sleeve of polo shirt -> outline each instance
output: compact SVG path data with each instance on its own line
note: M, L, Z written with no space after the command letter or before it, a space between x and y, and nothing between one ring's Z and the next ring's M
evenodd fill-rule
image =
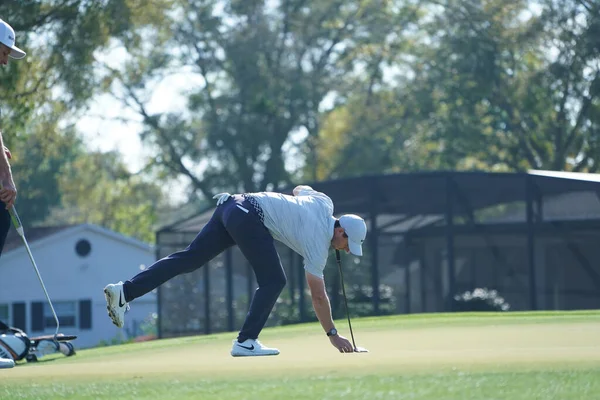
M312 247L312 249L307 248L304 254L304 269L311 274L320 278L324 278L324 270L326 266L329 253L329 246L320 246ZM318 240L315 237L314 240Z
M311 274L322 279L324 278L324 272L325 264L319 265L320 264L313 262L308 261L310 260L305 259L304 262L304 270Z

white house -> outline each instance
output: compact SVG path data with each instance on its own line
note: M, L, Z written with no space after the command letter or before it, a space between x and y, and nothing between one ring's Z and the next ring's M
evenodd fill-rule
M157 311L156 293L152 292L132 302L131 309L126 315L126 325L122 330L114 326L107 314L103 290L106 284L126 280L155 261L154 247L140 241L91 224L81 224L72 226L44 228L31 228L24 233L60 322L60 333L79 335L74 344L78 348L92 347L105 342L127 339L141 334L139 325ZM0 319L9 325L21 328L30 336L54 333L56 328L54 318L39 280L20 237L11 229L4 252L0 257Z

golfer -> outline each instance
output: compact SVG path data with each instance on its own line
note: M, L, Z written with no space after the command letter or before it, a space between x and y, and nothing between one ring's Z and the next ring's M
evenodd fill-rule
M323 273L330 249L343 250L362 257L362 246L367 230L365 222L361 217L350 214L343 215L338 219L333 217L334 206L331 199L326 195L302 184L293 190L293 196L271 192L262 192L233 195L222 193L215 196L217 207L210 220L186 249L172 254L158 261L126 282L107 285L104 290L109 315L116 326L123 327L125 311L129 308L129 302L149 292L175 276L194 271L233 245L237 245L250 263L256 276L258 287L252 299L249 311L231 351L231 356L259 356L280 354L278 349L266 347L257 340L286 282L286 276L273 241L278 240L299 254L304 258L304 268L315 312L332 345L341 352L353 352L353 346L347 339L337 333L333 322L329 300L326 292Z
M13 206L16 199L17 191L13 180L12 173L8 159L11 159L11 153L4 145L1 129L0 131L0 144L2 151L0 151L0 182L1 186L0 191L0 255L1 255L11 222L10 216L8 209ZM15 33L12 27L7 23L0 19L0 65L8 65L9 58L20 59L25 57L26 53L22 50L15 46Z
M11 153L4 145L1 129L0 132L0 144L1 148L0 153L0 219L0 257L2 252L11 223L10 215L8 209L14 204L17 193L8 159L11 159ZM25 57L26 53L15 46L15 33L12 27L7 23L0 19L0 66L8 65L9 58L20 59ZM0 368L9 368L15 365L12 359L0 357Z

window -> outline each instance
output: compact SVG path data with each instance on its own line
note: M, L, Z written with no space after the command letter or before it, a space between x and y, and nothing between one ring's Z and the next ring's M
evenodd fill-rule
M9 310L10 308L8 304L0 304L0 321L4 322L5 324L9 325L11 324Z
M91 251L91 243L86 239L80 239L76 244L75 249L76 253L81 257L85 257L89 255Z
M53 305L59 320L61 327L76 327L77 303L74 301L65 301L61 302L53 302ZM43 313L44 327L56 327L56 323L49 304L47 302L43 304Z

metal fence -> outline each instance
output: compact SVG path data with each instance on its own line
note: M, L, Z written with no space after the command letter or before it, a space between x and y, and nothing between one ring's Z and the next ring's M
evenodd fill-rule
M343 256L344 275L352 316L454 311L456 295L479 288L495 289L511 310L587 309L600 307L600 223L599 176L589 174L562 174L534 171L526 174L441 173L388 175L314 183L313 187L328 194L334 202L337 214L352 212L363 216L367 222L368 234L363 257ZM164 337L238 330L247 312L256 284L251 267L235 246L193 273L176 277L159 288L159 336ZM289 280L268 322L268 326L316 320L305 281L302 259L287 247L278 244L278 250ZM186 246L209 219L212 209L157 232L157 257L163 257ZM345 316L338 273L333 254L325 271L325 279L335 319Z

